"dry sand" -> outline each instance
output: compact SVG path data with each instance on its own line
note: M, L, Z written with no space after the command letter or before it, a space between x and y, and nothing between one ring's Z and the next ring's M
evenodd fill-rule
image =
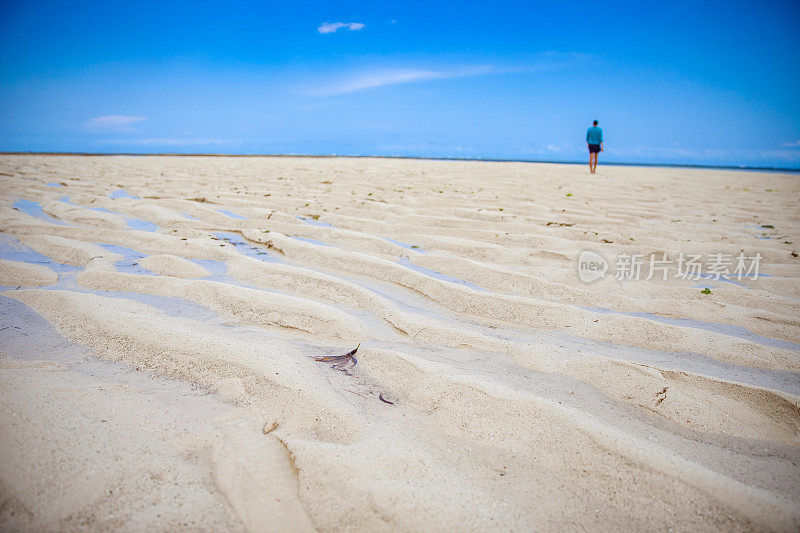
M0 440L0 529L19 529L384 530L799 530L800 522L800 261L800 179L797 175L714 170L601 166L596 176L575 165L326 158L1 156L0 161ZM685 279L618 281L613 274L619 254L732 254L761 255L760 277L735 282ZM602 253L611 263L607 278L588 285L577 278L577 257L584 249ZM361 342L356 365L344 372L312 357L343 354Z

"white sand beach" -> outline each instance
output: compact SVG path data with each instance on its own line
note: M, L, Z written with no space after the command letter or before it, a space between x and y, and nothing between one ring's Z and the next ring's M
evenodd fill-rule
M2 155L0 164L0 530L411 531L717 531L800 530L800 176L786 173L602 165L594 176L582 165L354 158ZM686 279L673 270L648 276L650 255L675 265L682 254L731 256L760 257L758 277ZM578 256L589 249L609 261L606 278L587 284L578 277ZM620 257L644 257L640 279L615 279ZM354 359L342 369L314 358L343 355L360 345Z

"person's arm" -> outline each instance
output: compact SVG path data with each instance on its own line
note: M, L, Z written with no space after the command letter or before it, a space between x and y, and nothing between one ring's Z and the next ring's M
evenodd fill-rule
M603 139L604 141L603 135L603 131L601 128L600 133L600 151L603 151Z

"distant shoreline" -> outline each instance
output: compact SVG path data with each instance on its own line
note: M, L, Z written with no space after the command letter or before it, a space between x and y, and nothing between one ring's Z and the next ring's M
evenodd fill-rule
M363 155L331 154L236 154L214 153L146 153L124 152L38 152L0 151L0 155L72 156L144 156L167 157L269 157L322 158L366 158L446 161L486 162L529 163L562 164L573 165L586 165L584 161L517 159L415 156ZM601 165L654 167L663 168L687 168L748 171L800 173L800 168L715 165L665 163L645 163L605 161Z

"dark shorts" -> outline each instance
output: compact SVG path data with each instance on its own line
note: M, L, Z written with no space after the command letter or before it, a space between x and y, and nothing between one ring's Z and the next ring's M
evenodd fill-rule
M598 153L600 150L600 145L598 144L590 144L588 145L589 149L589 152L592 153Z

